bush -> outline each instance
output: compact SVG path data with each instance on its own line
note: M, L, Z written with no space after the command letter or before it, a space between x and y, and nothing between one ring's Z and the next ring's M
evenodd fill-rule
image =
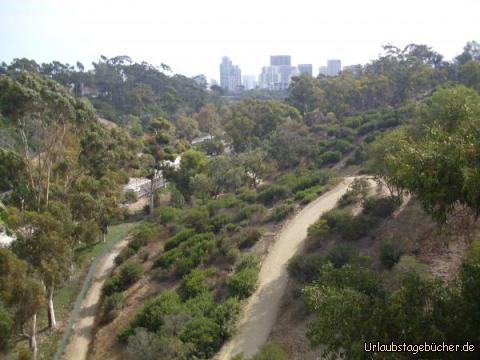
M246 269L258 269L260 262L260 261L255 253L250 253L242 258L236 265L235 267L236 271L240 271Z
M398 206L399 204L397 200L390 197L386 198L380 198L372 197L364 200L363 207L363 213L368 215L377 216L375 217L385 218L391 215Z
M155 217L160 224L165 225L169 224L170 223L175 223L178 219L181 212L178 208L173 207L169 206L164 206L166 207L162 207L155 209Z
M267 205L271 205L279 200L286 198L290 195L290 193L287 187L278 185L267 185L260 187L259 192L257 199L261 202Z
M257 198L257 193L255 190L247 189L243 191L237 196L244 202L252 204L256 202Z
M186 300L190 298L195 297L208 292L208 287L205 281L207 276L212 272L198 269L194 269L188 274L183 277L179 290L179 293L183 300Z
M132 250L133 250L134 253L137 253L140 249L142 247L146 245L146 241L145 238L141 237L137 237L128 242L128 248Z
M323 218L319 218L316 222L309 226L307 232L309 237L322 237L328 234L330 229L327 222L328 221Z
M281 345L274 343L270 343L261 347L260 351L254 356L250 359L253 360L288 360L289 356Z
M128 247L127 247L123 249L122 250L114 259L115 265L119 266L131 257L137 253L132 248Z
M349 221L340 223L338 227L338 231L341 236L346 240L351 241L355 241L359 239L368 234L370 230L374 227L377 222L377 219L372 217L363 215L358 216L354 217Z
M193 236L195 232L193 229L187 228L183 228L178 232L171 238L165 242L164 247L164 251L168 251L176 247L181 243L188 240L191 236Z
M204 232L209 230L210 226L209 215L209 210L205 207L197 207L187 211L182 219L182 223L189 227L193 228L198 232Z
M221 331L220 326L212 319L205 317L196 317L186 325L180 335L180 339L185 343L192 343L194 347L193 355L194 353L194 358L207 359L214 355L219 349L222 343L220 335Z
M125 289L132 285L140 279L143 274L143 269L141 265L137 263L133 262L129 262L122 266L120 270L120 280L122 288Z
M310 255L298 255L294 257L289 261L287 269L290 275L297 280L302 282L307 283L311 282L317 278L320 272L322 266L325 262L325 259L319 255L312 254Z
M388 239L381 242L379 250L380 252L380 260L383 266L391 270L395 264L398 263L403 253L402 247L400 246L398 242L394 242L392 239Z
M227 284L229 290L230 296L239 298L240 299L244 299L250 296L255 290L257 286L258 276L258 270L253 268L246 268L236 271L234 274L229 280Z
M213 227L213 231L217 233L228 224L232 222L234 219L233 215L229 213L223 213L216 215L211 219L211 223Z
M105 297L102 304L102 322L107 323L111 322L115 317L117 311L120 310L123 304L123 294L115 292L110 295Z
M140 243L144 245L145 244L154 239L156 235L156 231L155 227L152 223L148 222L142 222L142 223L134 228L132 232L134 239L135 239Z
M351 245L347 244L339 244L336 245L328 251L326 258L329 261L337 268L339 268L346 264L350 262L350 261L356 254L355 249Z
M353 217L350 211L349 210L337 209L333 209L323 214L322 217L327 223L329 229L331 229L335 230L347 223L351 221Z
M295 208L293 204L286 203L282 203L274 207L272 211L271 218L273 221L277 221L277 222L282 220L289 216L293 212Z
M133 191L129 190L131 191L127 191L124 196L127 203L135 203L138 199L137 194Z
M319 160L320 158L320 163L323 165L332 164L337 162L341 160L342 156L342 153L339 151L333 151L329 150L320 155Z
M248 220L252 219L255 215L258 216L262 216L265 212L266 210L264 206L260 204L254 204L245 207L241 209L236 219L239 222L243 220Z
M118 292L122 291L122 288L120 276L114 275L113 276L106 280L102 289L103 295L105 296L109 296L116 292Z
M257 228L252 228L248 230L243 234L242 233L242 238L243 238L240 244L240 248L245 248L253 246L262 236L263 235L263 231L261 229Z

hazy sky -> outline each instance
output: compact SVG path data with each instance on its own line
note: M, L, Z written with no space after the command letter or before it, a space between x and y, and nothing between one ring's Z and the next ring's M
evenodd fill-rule
M140 0L128 1L76 0L0 0L0 61L9 61L16 57L34 58L38 62L58 61L73 63L80 59L87 67L102 54L107 56L128 55L137 61L146 61L156 65L167 63L176 72L191 76L202 73L211 78L219 79L219 64L222 56L227 55L242 68L242 74L259 74L262 65L267 65L271 54L291 54L293 63L313 63L315 71L330 58L340 58L343 65L368 62L381 52L381 46L388 43L403 46L411 42L428 44L449 59L459 53L468 40L480 40L480 0L435 1L427 0L293 0L180 0L156 1Z

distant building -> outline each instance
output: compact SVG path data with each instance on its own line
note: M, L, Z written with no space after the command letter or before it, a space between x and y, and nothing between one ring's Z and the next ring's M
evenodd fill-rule
M289 55L273 55L275 56L270 56L270 66L283 66L281 65L287 66L291 66L291 56Z
M313 75L313 65L311 64L300 64L296 67L298 68L298 73L301 74L305 74L311 76Z
M331 76L335 76L339 74L341 70L341 60L336 59L332 59L327 61L327 67L328 75Z
M231 60L227 57L223 57L220 66L220 86L224 89L228 91L236 91L240 89L242 85L241 78L241 71L238 65L233 65Z
M320 66L319 70L319 74L323 75L328 76L328 70L327 66Z
M193 79L197 84L203 88L207 88L208 85L206 76L202 74L201 74L194 77L193 78Z
M243 85L246 91L247 90L251 90L256 88L257 84L256 77L253 75L244 75L243 78Z
M275 56L270 56L270 66L264 66L260 75L259 80L259 84L261 88L271 90L284 90L288 88L290 82L292 77L298 74L297 67L291 66L291 57L288 55L279 55Z
M214 79L211 79L210 82L210 86L218 86L218 81Z
M321 66L319 69L319 73L323 75L330 76L335 76L339 74L342 68L341 65L341 60L337 59L331 59L327 61L327 66Z

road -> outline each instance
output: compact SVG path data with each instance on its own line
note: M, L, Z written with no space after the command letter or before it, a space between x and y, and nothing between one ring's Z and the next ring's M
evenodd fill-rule
M99 263L91 284L86 296L81 306L81 310L77 320L74 326L74 330L70 341L61 359L68 360L86 360L88 353L90 344L92 340L95 318L98 309L102 288L104 283L114 268L114 259L128 243L128 238L125 238L116 244L113 248Z
M259 285L256 291L249 299L242 313L237 332L231 340L225 344L215 359L220 360L229 360L237 354L242 353L248 357L254 355L262 345L266 342L277 317L281 299L285 291L288 279L286 266L288 262L302 247L307 236L307 228L318 219L321 214L335 207L338 199L343 195L354 178L349 176L334 188L320 197L300 211L296 216L286 223L278 235L277 239L262 265L259 276Z

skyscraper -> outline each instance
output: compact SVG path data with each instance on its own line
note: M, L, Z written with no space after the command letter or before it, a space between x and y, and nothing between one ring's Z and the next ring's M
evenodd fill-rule
M227 57L223 57L220 66L220 86L224 89L228 91L235 91L240 89L242 83L241 80L241 70L238 65L233 65L232 61Z
M313 68L312 64L299 64L298 67L298 72L301 74L305 74L311 76L313 75Z
M291 66L291 56L289 55L277 55L273 56L270 56L270 65L273 66L279 66L283 65L287 66Z
M262 72L260 76L260 87L265 89L274 90L284 90L288 88L292 76L296 75L298 72L297 68L291 65L291 55L277 55L275 56L270 56L270 66L266 66L262 68Z
M327 61L327 71L329 76L335 76L339 74L341 70L341 60L337 59L331 59Z
M244 75L243 78L243 84L246 90L250 90L255 88L257 84L256 79L254 75Z

